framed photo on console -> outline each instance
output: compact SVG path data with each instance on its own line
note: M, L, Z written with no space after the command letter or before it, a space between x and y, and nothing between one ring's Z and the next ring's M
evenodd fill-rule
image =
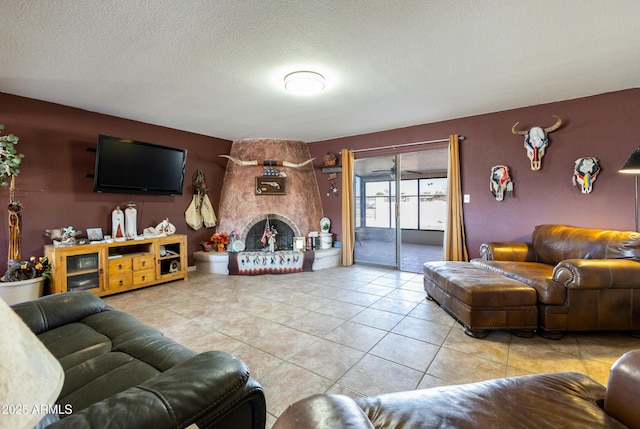
M103 234L101 228L87 228L87 238L91 241L98 241L103 240Z

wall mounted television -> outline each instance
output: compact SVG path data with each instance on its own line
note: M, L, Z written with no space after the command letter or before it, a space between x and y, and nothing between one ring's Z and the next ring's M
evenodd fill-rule
M185 173L187 150L127 139L99 134L98 138L94 179L94 192L102 192L132 194L170 195L182 195L183 184Z

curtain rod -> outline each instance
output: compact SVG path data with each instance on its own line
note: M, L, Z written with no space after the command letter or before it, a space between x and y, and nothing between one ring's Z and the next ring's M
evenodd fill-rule
M449 138L444 139L440 139L411 143L402 144L396 145L392 145L372 148L358 149L351 150L353 153L369 151L381 150L386 149L396 149L396 148L435 143L449 142ZM458 136L458 141L462 141L466 138L463 136Z

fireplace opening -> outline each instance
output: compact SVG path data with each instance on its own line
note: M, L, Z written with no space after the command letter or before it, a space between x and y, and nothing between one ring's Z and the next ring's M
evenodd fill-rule
M293 244L294 230L285 221L277 219L269 219L269 226L277 231L275 245L275 250L293 250ZM256 251L267 250L269 246L265 239L265 245L261 241L265 230L266 218L253 224L247 233L245 240L245 250L250 251Z

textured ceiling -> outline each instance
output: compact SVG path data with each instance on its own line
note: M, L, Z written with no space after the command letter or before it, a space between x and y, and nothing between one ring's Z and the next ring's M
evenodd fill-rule
M0 91L230 140L261 137L316 141L450 119L596 94L640 86L640 1L636 0L454 0L321 0L171 0L55 0L41 1L3 0L0 12ZM281 83L285 74L297 69L311 69L326 75L327 90L318 97L296 97L286 94Z

